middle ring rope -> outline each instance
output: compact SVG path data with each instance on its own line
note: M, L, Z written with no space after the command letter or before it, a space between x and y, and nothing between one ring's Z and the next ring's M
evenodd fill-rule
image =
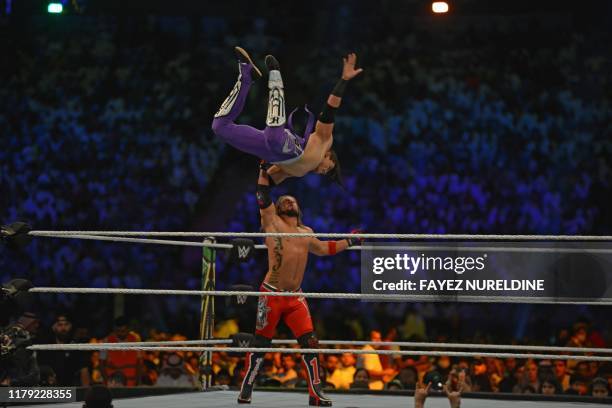
M150 289L106 288L51 287L37 287L29 289L29 292L42 293L61 293L101 294L158 295L216 296L248 296L252 297L267 296L294 297L333 299L367 300L386 301L443 302L490 303L514 303L547 304L588 305L601 305L605 306L612 305L612 299L604 300L581 300L561 299L554 297L545 297L475 296L441 295L375 294L349 293L331 293L279 292L237 291L227 291L219 290L212 291L190 290Z

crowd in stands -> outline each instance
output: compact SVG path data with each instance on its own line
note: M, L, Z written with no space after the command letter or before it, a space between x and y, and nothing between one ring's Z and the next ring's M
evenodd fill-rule
M124 33L129 22L118 23L111 19L66 17L58 27L48 20L32 20L32 33L26 36L9 24L2 26L2 46L5 57L1 68L3 80L0 89L0 125L3 143L0 152L0 213L3 220L27 220L37 229L184 230L194 213L197 204L215 172L223 147L209 131L209 119L214 112L213 101L201 97L216 87L216 65L208 63L214 56L204 46L190 47L164 31L154 20L140 21ZM34 240L23 257L2 251L0 277L27 276L39 286L63 286L67 283L77 286L112 287L142 287L149 281L158 283L160 287L197 287L200 279L173 273L181 267L181 251L165 247L113 245L78 241ZM72 300L60 296L49 301L55 305L59 302L69 305Z
M422 384L429 384L434 391L442 391L445 385L461 392L488 392L591 396L601 398L610 396L612 388L612 364L590 361L480 357L470 358L442 356L355 354L338 345L338 354L320 354L320 377L328 389L355 390L415 391ZM200 380L199 357L194 352L106 351L97 352L69 351L39 351L34 357L39 368L40 384L46 386L105 385L111 388L120 387L143 386L197 388ZM140 342L143 338L125 317L115 318L113 331L103 338L91 338L79 327L73 326L70 315L62 312L56 314L52 328L42 327L34 320L21 317L17 322L35 336L36 342L57 344L109 342ZM307 374L302 365L299 353L266 353L257 382L260 387L307 388ZM235 353L215 352L212 356L212 384L219 388L239 387L246 372L244 356ZM600 333L587 324L580 322L559 333L556 340L569 347L603 347ZM373 329L367 338L373 344L362 346L362 350L401 350L396 346L380 346L376 342L396 340L398 333L393 329L386 334ZM178 334L171 335L151 329L146 335L146 341L185 341L185 337ZM213 336L222 338L239 330L234 320L219 322ZM3 378L2 383L8 386L12 383ZM29 380L27 385L35 385L35 380ZM297 343L291 348L300 348Z
M612 71L607 53L610 33L564 31L502 26L485 32L430 32L409 29L363 30L357 52L365 73L350 85L336 119L334 142L345 172L343 188L314 175L276 187L273 194L295 193L304 212L304 222L316 231L346 232L355 227L374 232L608 234L612 225L603 199L610 190L612 139ZM295 56L261 17L239 29L223 18L203 18L199 27L183 19L141 17L131 21L76 16L61 27L33 22L30 35L2 21L0 41L6 56L0 68L4 81L0 86L0 215L3 220L27 219L39 229L103 229L190 230L216 170L233 164L221 160L228 149L215 139L209 126L236 73L230 47L238 43L258 55L279 51L289 104L309 101L315 111L339 74L340 56L354 27L340 25L334 28L343 40L331 46L315 34L308 50ZM592 314L593 326L568 328L549 340L550 331L525 332L549 317L545 309L512 308L515 318L498 324L515 324L523 330L497 330L483 310L499 312L506 306L407 305L393 306L363 304L354 307L328 300L311 306L319 338L369 338L517 342L605 347L610 345L610 321L601 312L579 307L549 319L547 329L557 330L582 313ZM335 388L414 389L417 380L446 378L464 371L470 391L599 394L610 393L610 367L606 364L532 360L354 356L339 350L338 355L323 356L326 382ZM180 250L158 247L57 240L34 240L21 256L0 248L0 278L26 275L38 286L152 287L198 289L199 277L185 271ZM198 359L187 352L166 355L110 352L73 356L68 373L59 371L53 356L38 356L45 381L131 386L136 384L194 386ZM68 340L66 318L44 316L55 342L182 339L169 321L190 320L194 333L197 319L182 316L199 311L199 304L148 300L149 320L131 332L126 320L115 321L115 329L86 322L111 322L109 307L74 297L56 296L40 300L49 307L80 305ZM303 287L306 291L360 291L358 253L311 259ZM269 354L260 382L293 387L304 383L304 373L295 355ZM247 263L220 267L219 288L239 283L260 284L267 264L260 256ZM256 166L252 167L253 187L235 207L228 231L258 231L260 227L254 193ZM215 354L215 384L237 386L244 367L240 357ZM248 108L240 121L264 123L265 103ZM265 101L264 85L252 95ZM242 329L253 323L243 319L234 324ZM377 321L388 321L387 327L374 331ZM219 316L229 319L227 308Z

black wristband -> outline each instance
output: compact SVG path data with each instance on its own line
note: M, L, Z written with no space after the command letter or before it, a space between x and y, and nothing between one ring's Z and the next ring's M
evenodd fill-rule
M319 116L319 121L326 124L330 124L334 122L335 114L338 108L333 107L328 104L326 104Z
M342 97L346 89L347 83L348 85L348 80L345 80L341 78L336 84L331 93L333 95L338 97Z
M357 245L359 242L359 238L346 238L347 244L348 242L348 247L351 247Z
M270 186L268 185L259 184L257 185L256 196L258 204L261 209L264 209L268 207L272 204L272 201L270 195Z
M273 165L269 162L267 162L263 160L261 160L259 164L259 166L260 170L267 171Z

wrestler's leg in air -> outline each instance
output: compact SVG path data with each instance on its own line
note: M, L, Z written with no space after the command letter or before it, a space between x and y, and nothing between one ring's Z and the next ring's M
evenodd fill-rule
M269 71L268 87L269 91L268 110L266 120L266 127L264 130L264 137L272 155L275 155L274 160L268 160L271 162L279 162L297 156L301 153L301 146L297 137L286 129L287 118L283 82L278 61L271 55L267 55L265 61L267 67Z
M261 77L261 73L258 68L254 65L246 52L240 47L235 48L239 63L239 75L237 81L229 95L222 104L219 110L215 115L212 125L212 129L216 135L229 144L237 149L264 159L268 160L269 150L265 142L263 131L247 125L237 125L235 121L243 109L245 104L248 93L254 77Z

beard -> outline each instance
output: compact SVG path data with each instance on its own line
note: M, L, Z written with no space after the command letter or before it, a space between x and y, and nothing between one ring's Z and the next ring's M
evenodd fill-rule
M290 217L296 217L296 219L299 215L298 211L294 210L285 210L279 212L279 215L282 215Z

